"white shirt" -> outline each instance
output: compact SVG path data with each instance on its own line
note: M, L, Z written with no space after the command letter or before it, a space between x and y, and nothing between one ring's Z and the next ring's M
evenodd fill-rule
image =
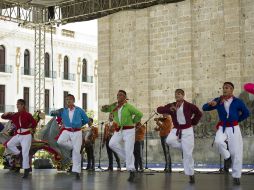
M224 107L227 113L227 119L229 116L229 109L231 104L233 100L233 97L229 98L229 99L224 101Z
M185 103L180 104L182 105L177 109L177 120L180 125L182 125L186 124L186 120L183 112L183 104Z
M70 108L68 108L69 114L70 123L72 123L74 113L75 109L75 106L74 109L70 110Z
M123 106L122 107L118 109L118 114L119 122L121 125L121 115L123 114L121 114Z

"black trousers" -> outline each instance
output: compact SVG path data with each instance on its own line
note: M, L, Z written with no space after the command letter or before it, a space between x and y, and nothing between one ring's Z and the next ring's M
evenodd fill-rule
M161 143L163 150L165 161L165 168L166 170L170 170L171 172L172 168L171 163L171 158L170 154L169 147L166 143L166 140L167 136L163 136L162 138L161 136Z
M134 155L135 159L134 166L135 164L135 169L138 170L138 169L143 170L143 163L142 158L143 160L143 154L144 142L143 140L141 141L136 141L134 145Z
M93 169L95 168L95 164L94 149L94 144L90 144L85 146L85 151L87 155L87 164L88 162L87 166L87 169Z
M115 159L117 163L117 168L121 168L121 165L120 160L117 154L118 153L116 153L109 147L109 143L110 139L106 140L106 145L107 153L109 161L109 164L108 169L113 169L113 154L115 158Z

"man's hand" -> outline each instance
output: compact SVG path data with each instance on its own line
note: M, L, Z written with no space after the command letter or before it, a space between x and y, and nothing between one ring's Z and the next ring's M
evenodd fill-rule
M104 109L108 109L109 107L109 105L103 105L102 107L103 111Z
M141 123L139 122L135 124L136 129L137 128L141 127Z
M5 116L13 114L13 112L6 112L2 115Z
M171 113L172 112L176 111L176 107L172 104L169 109L170 109Z
M208 102L208 105L213 107L217 105L217 102L213 100L213 101Z

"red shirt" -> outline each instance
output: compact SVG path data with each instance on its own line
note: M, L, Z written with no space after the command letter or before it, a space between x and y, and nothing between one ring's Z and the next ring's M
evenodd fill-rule
M20 111L22 112L10 113L6 115L3 114L1 117L3 119L11 120L15 126L16 128L17 129L24 128L22 129L35 128L37 124L37 123L30 113L29 113L25 111Z

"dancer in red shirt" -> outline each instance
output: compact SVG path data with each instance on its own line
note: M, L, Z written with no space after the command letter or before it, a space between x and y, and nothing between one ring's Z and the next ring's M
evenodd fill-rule
M22 168L25 170L23 178L27 178L29 174L29 167L30 169L29 160L29 153L31 145L32 140L31 129L33 129L36 127L37 123L30 113L27 112L25 108L25 100L21 99L17 100L17 106L18 112L14 113L15 112L9 112L5 113L1 116L3 120L4 119L7 119L12 121L16 128L14 136L6 143L6 147L17 157L19 157L21 152L16 146L21 145L22 151L22 159L23 157Z

